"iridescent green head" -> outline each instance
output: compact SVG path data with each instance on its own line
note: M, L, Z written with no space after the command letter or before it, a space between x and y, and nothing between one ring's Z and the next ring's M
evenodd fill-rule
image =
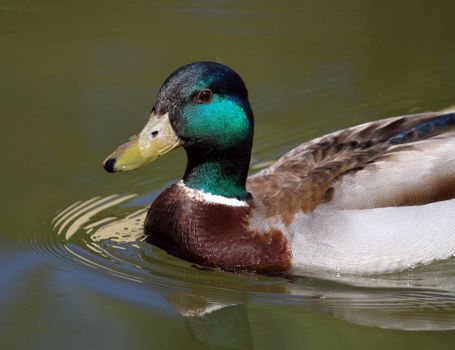
M113 171L134 169L154 159L181 144L188 154L188 163L183 180L187 186L214 194L233 198L244 199L249 198L245 186L252 144L254 123L252 111L248 101L248 93L244 83L238 74L228 67L214 62L197 62L182 67L172 73L162 86L152 111L150 121L139 135L117 149L104 163L106 170Z
M210 62L198 62L181 67L176 71L164 82L152 111L159 115L169 114L170 122L180 139L184 141L185 149L196 147L200 148L199 152L207 153L224 151L241 146L247 142L251 142L253 130L253 119L251 109L248 100L248 92L240 76L231 69L221 64Z

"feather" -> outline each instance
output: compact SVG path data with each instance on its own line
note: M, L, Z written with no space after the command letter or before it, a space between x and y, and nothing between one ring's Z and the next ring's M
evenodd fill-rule
M299 146L282 157L270 167L248 179L247 187L254 197L258 207L265 208L267 218L282 213L283 222L290 224L294 216L298 211L310 212L323 203L330 203L338 208L367 208L387 206L416 205L455 197L455 135L453 131L455 123L455 113L424 113L426 114L404 116L375 121L332 133Z

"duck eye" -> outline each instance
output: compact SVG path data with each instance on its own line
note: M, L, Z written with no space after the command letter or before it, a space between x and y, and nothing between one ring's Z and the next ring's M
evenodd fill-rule
M200 103L207 103L211 101L213 95L211 90L209 89L206 89L199 91L197 97L197 102Z

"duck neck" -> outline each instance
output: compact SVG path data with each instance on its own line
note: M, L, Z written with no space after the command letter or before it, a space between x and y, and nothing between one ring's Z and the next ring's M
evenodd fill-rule
M223 152L212 152L191 147L186 149L188 161L185 173L183 179L184 184L188 187L216 195L243 200L250 198L250 194L246 190L246 182L251 154L251 145L244 145L247 147L240 147L227 150Z

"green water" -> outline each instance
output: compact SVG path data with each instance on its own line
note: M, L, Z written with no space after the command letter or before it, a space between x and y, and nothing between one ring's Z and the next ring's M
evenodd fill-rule
M343 349L452 349L455 343L455 261L446 261L387 276L354 277L334 275L327 280L313 276L286 279L200 270L140 241L144 210L165 186L177 180L184 170L185 157L181 149L137 172L109 175L101 167L102 159L144 125L160 84L175 67L197 60L215 60L235 68L247 82L256 119L253 164L273 160L297 144L321 134L374 118L439 109L455 104L455 3L448 1L220 1L50 1L0 0L0 67L1 169L0 254L0 349Z

